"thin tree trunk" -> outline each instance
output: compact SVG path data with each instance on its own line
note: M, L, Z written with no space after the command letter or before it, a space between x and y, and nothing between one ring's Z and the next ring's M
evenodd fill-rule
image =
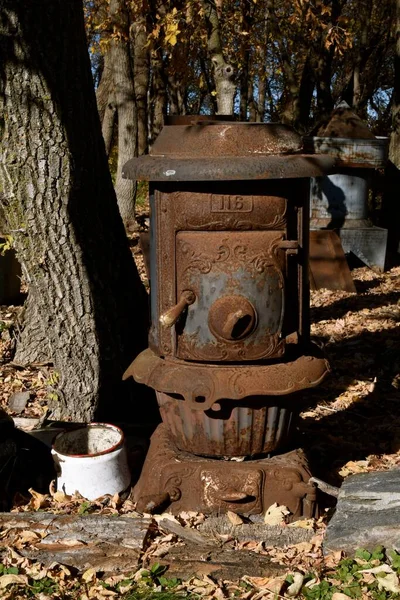
M309 56L308 55L304 66L300 85L299 104L299 117L297 125L299 131L304 132L308 130L310 118L311 106L315 83L314 77Z
M147 40L146 21L145 14L142 14L131 27L131 34L133 39L134 57L134 87L136 102L138 129L138 155L142 155L147 152L148 142L148 120L147 97L149 82L149 54L147 44Z
M257 110L256 121L259 122L263 122L265 114L266 92L266 82L264 78L259 79L258 90Z
M133 70L129 38L129 15L125 0L110 0L110 15L114 30L113 36L110 43L111 65L113 76L115 100L118 118L118 160L115 187L120 214L126 227L135 220L135 193L136 187L135 182L121 178L124 164L131 158L137 155L137 115L133 77Z
M166 88L162 54L161 49L157 49L152 58L152 70L151 101L152 113L150 137L150 143L153 143L163 127L167 104L167 93Z
M114 132L116 124L116 119L117 113L115 99L113 90L111 92L104 113L102 124L102 132L106 153L108 157L112 149L112 145L114 137Z
M299 116L299 106L300 80L297 74L296 66L293 64L293 60L286 49L284 37L280 29L279 20L274 10L274 4L273 0L267 0L266 7L266 18L271 30L273 36L277 41L279 48L281 65L285 80L285 83L280 100L280 120L284 123L292 126L296 126Z
M372 0L367 0L363 2L359 15L360 29L359 40L357 49L356 58L353 74L353 89L352 108L358 108L362 95L361 69L362 70L363 55L368 42L368 35L369 23L372 11Z
M248 93L248 99L249 121L251 122L256 122L257 120L257 104L254 97L254 78L249 82Z
M389 158L394 165L400 170L400 0L392 0L395 2L396 10L396 21L395 34L396 44L394 64L394 85L392 107L392 132L390 138Z
M242 35L240 51L241 55L241 59L240 88L240 119L245 121L248 117L249 93L249 72L250 50L250 42L249 35ZM250 25L249 2L241 2L242 22L242 32L249 34L250 32Z
M112 59L110 49L107 50L104 57L104 65L99 85L96 92L96 97L97 105L100 121L102 124L102 132L106 150L106 154L109 156L111 149L116 118L116 109L114 93L114 88L112 66Z
M168 93L169 115L180 115L179 109L178 86L177 79L175 73L170 73L168 76Z
M396 10L395 35L396 44L394 62L394 85L392 103L392 131L390 136L389 159L385 172L385 193L383 199L383 208L382 206L383 220L382 225L388 229L388 250L392 257L395 257L395 264L398 264L398 258L400 251L400 233L399 229L400 215L399 193L400 185L400 0L393 0Z
M218 109L218 114L224 114L228 115L233 114L234 108L233 104L236 87L234 81L235 71L232 65L226 62L223 51L220 29L219 17L215 0L202 0L202 4L205 12L208 34L208 49L214 69L214 79L216 90L216 94Z
M116 419L130 409L129 390L121 381L122 374L133 358L146 344L147 299L131 257L118 211L103 144L86 43L81 0L30 0L2 0L0 11L0 95L4 124L0 140L0 185L4 194L3 206L10 229L14 232L14 245L37 304L37 317L46 333L52 357L59 376L58 397L53 406L54 417L86 421L106 417ZM137 404L133 410L139 419Z
M102 122L104 118L104 114L106 110L109 101L110 95L113 90L113 78L111 60L111 54L109 49L105 52L103 68L101 75L100 81L96 91L96 99L100 122Z

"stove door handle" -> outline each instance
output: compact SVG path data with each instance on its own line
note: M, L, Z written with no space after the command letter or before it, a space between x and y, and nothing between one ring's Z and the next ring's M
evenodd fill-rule
M229 491L229 490L220 498L225 502L232 502L230 503L240 502L247 499L250 501L250 500L254 499L252 496L245 492L235 491L236 490Z
M184 290L181 295L176 305L175 305L163 313L161 315L159 319L162 326L168 328L172 327L178 320L180 316L184 311L187 307L195 302L196 297L193 291L189 290Z

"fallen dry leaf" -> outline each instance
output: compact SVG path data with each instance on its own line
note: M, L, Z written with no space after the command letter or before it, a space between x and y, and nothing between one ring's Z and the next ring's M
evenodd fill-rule
M304 579L304 575L302 573L296 572L293 575L293 582L288 588L285 594L285 596L290 597L295 597L299 594L303 584Z
M343 477L347 477L348 475L361 473L366 472L369 465L369 460L361 460L359 461L349 461L339 470L339 474Z
M312 530L315 528L315 519L305 519L301 520L297 520L287 526L295 528L300 528Z
M3 589L10 585L15 585L13 584L22 585L27 585L28 583L28 578L26 575L6 574L1 576L0 577L0 589Z
M332 553L325 557L325 563L327 567L332 569L336 567L342 558L343 556L343 552L341 551L337 551Z
M23 543L32 543L42 539L42 536L35 532L30 530L23 530L19 532L19 540Z
M48 504L50 496L46 494L42 494L37 492L31 488L28 490L32 497L30 501L29 502L29 506L32 510L36 511Z
M268 591L273 593L276 594L280 594L281 591L286 579L286 576L282 576L271 579L270 581L269 581L266 587Z
M389 565L385 564L380 565L369 569L360 570L359 573L371 574L376 575L376 579L378 586L380 590L384 590L395 593L400 593L400 588L399 579L397 575L393 569Z
M264 518L264 523L268 525L279 525L285 522L285 517L291 513L286 506L280 506L276 503L275 503L269 507L266 512Z
M300 542L294 546L297 550L297 551L302 553L305 554L311 552L313 549L313 544L309 542Z
M67 503L71 501L71 496L69 496L65 494L61 491L57 491L52 494L52 499L57 503Z
M232 525L240 525L244 523L244 519L239 515L238 514L228 510L226 515Z
M242 578L243 580L251 585L256 588L265 588L270 580L270 578L266 577L256 577L246 576Z
M82 575L81 578L84 582L88 583L94 581L96 578L96 569L92 568L88 568Z

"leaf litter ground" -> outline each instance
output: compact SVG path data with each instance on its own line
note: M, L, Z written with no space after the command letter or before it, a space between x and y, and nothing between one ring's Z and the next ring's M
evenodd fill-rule
M400 464L400 421L396 418L400 402L400 361L399 342L400 316L400 267L383 274L377 274L366 268L356 269L352 273L359 294L321 290L312 293L311 304L312 337L324 349L331 363L332 373L320 387L310 393L308 404L301 414L294 444L305 448L314 475L334 485L339 485L343 478L353 473L387 469ZM400 598L400 557L395 553L388 555L380 548L374 554L361 550L354 557L344 558L340 552L324 557L321 549L326 517L302 526L314 528L315 536L309 541L285 548L271 548L255 541L219 540L231 548L264 554L285 567L285 577L244 577L239 581L216 581L206 576L193 577L183 582L168 575L164 566L157 565L130 573L112 575L90 570L81 574L56 563L46 567L23 556L23 548L34 543L38 534L31 531L17 533L3 528L0 535L3 552L0 567L0 598L82 599L114 597L130 600L141 598L172 600L179 598L241 598L252 600L287 597L341 600L348 598ZM12 363L20 307L0 307L0 406L11 414L9 400L16 391L30 391L29 401L19 416L42 420L46 417L48 396L51 392L53 381L51 365L37 365L21 368ZM64 514L100 513L135 515L132 501L106 497L93 503L78 496L70 498L51 490L43 496L32 491L29 499L19 499L14 511L45 511ZM149 559L163 557L172 546L183 544L176 536L160 528L143 554L143 564L149 564ZM144 282L148 285L136 232L131 236L131 248ZM183 526L196 528L205 519L200 515L187 513L177 518Z

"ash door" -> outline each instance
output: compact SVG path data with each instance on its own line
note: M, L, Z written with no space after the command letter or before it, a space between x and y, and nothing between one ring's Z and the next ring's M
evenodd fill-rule
M181 359L201 361L248 361L282 356L284 349L284 343L281 338L281 332L284 309L284 253L279 250L279 244L284 238L284 231L177 232L176 234L177 298L187 289L195 294L195 302L188 306L186 316L176 326L176 356Z

